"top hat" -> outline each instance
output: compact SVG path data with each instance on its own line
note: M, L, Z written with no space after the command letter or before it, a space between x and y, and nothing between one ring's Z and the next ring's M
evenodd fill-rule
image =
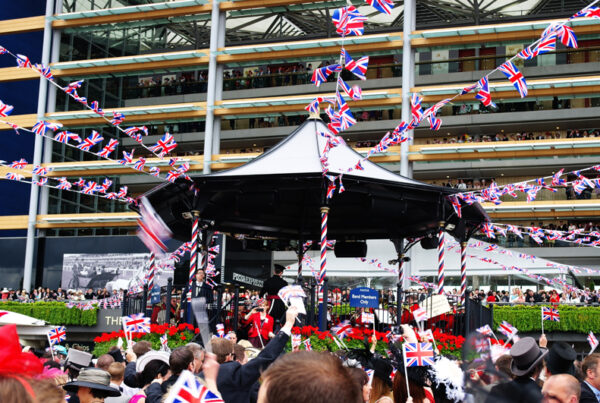
M534 339L530 337L525 337L514 344L510 350L510 354L512 358L511 369L512 373L517 377L525 375L538 365L544 357L548 354L547 350L541 350Z
M552 375L563 374L575 375L575 369L573 364L577 356L575 350L568 344L564 342L557 342L552 345L547 356L545 358L547 368Z

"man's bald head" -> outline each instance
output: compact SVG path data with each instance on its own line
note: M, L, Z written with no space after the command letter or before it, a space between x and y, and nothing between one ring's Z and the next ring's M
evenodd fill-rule
M558 375L553 375L545 381L542 389L543 401L545 403L578 403L581 391L580 384L574 376L566 374L560 374Z

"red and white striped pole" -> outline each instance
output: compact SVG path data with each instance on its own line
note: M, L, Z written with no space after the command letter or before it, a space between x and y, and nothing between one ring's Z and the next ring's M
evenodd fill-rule
M462 241L460 245L461 245L461 285L460 289L461 299L461 305L464 305L466 297L467 282L466 269L466 254L467 242Z
M327 237L328 230L327 226L329 207L323 206L321 209L321 226L320 249L320 266L318 278L319 312L319 329L322 331L326 330L327 304L326 305L327 295L325 295L324 285L326 274Z
M150 302L151 298L152 290L154 286L154 281L156 268L155 263L155 255L153 251L150 255L149 265L148 280L147 282L148 286L148 305Z
M191 302L192 291L191 289L194 278L196 272L198 259L198 246L199 224L199 219L198 215L194 215L194 218L192 228L192 235L190 251L190 260L189 281L188 286L187 301Z
M444 227L443 228L444 222L440 223L440 228L438 236L439 241L438 246L438 294L444 294L444 280L445 264L444 266L445 250Z

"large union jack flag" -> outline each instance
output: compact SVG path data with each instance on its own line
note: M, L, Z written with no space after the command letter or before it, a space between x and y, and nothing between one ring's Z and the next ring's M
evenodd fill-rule
M542 307L541 310L542 316L542 320L547 321L554 321L559 322L560 320L560 315L558 309L547 307Z
M600 19L600 8L598 7L587 7L582 10L576 13L573 17L575 18L579 18L584 17Z
M509 79L509 80L515 87L519 93L522 98L527 96L527 85L525 79L523 75L511 61L508 61L497 68Z
M64 326L60 326L50 330L47 335L51 347L52 345L58 344L63 341L66 340L66 329Z
M404 343L403 346L406 367L419 366L426 366L433 365L434 361L434 354L433 347L432 343Z

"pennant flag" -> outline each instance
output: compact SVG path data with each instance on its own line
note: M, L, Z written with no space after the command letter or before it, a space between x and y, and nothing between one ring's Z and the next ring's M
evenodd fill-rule
M356 120L350 110L348 106L341 95L339 93L335 95L337 95L338 109L337 115L340 119L340 129L345 130L349 128L355 124Z
M98 101L92 101L90 105L91 109L97 114L104 117L105 113L100 107Z
M125 119L125 115L119 112L115 111L113 111L113 117L110 121L110 123L114 126L120 125Z
M423 119L423 113L422 109L421 104L423 97L416 93L411 94L411 112L413 121L415 121L417 126L418 126L419 122Z
M373 7L380 12L385 14L390 15L394 5L393 0L365 0L367 4L371 5Z
M357 85L355 85L351 87L343 80L341 76L339 77L338 78L338 85L343 89L346 94L347 95L354 100L358 100L362 99L362 92L361 88Z
M78 146L77 147L82 150L85 151L89 151L89 149L104 140L104 139L97 131L93 130L92 129L92 134L88 137Z
M0 117L8 117L13 110L14 108L13 106L5 104L1 101L0 102Z
M122 317L123 325L126 332L137 333L150 333L150 318L145 317L143 313L138 313L127 316Z
M343 36L354 35L359 36L364 34L364 22L367 21L367 17L363 16L354 6L348 6L334 10L332 14L332 20L336 28L337 33Z
M17 53L16 58L18 68L31 68L33 67L28 57L24 55L18 54Z
M72 184L65 178L67 177L62 177L57 180L59 180L59 184L56 187L59 189L66 190L70 190L72 186Z
M542 307L541 310L542 316L542 320L547 321L554 321L558 322L560 321L560 317L558 309L551 308L547 307Z
M155 145L151 147L151 151L158 154L161 158L173 151L177 147L177 143L175 141L173 136L169 133L165 133L161 139L159 139Z
M600 19L600 8L598 7L587 7L577 13L572 17L579 18L583 17Z
M134 163L133 168L139 171L143 171L145 166L146 160L145 158L141 157Z
M534 51L538 55L546 53L556 51L556 40L557 32L550 32L547 34L542 36Z
M142 132L144 136L148 136L148 130L146 126L140 126L142 127L133 126L135 127L130 127L123 130L123 132L133 139L138 143L142 143Z
M63 90L65 92L72 95L77 94L77 92L76 90L80 88L84 80L78 80L80 81L73 82L68 84L67 87L64 87Z
M563 24L558 28L557 33L560 39L562 44L568 47L574 48L578 48L577 39L573 29Z
M32 130L35 134L39 135L44 136L48 130L55 131L60 130L63 126L63 125L59 123L52 123L45 121L39 121L32 127Z
M8 173L6 173L5 177L10 180L19 181L23 180L25 176L11 172Z
M517 58L518 57L524 60L530 60L537 56L538 56L538 49L532 50L530 46L526 47L517 54Z
M508 61L497 68L509 79L509 80L515 87L519 93L522 98L527 96L527 85L525 79L523 75L511 61Z
M160 168L158 167L151 167L149 170L149 171L153 176L158 177L160 176Z
M328 77L335 72L340 72L342 69L341 65L335 64L315 69L312 76L311 81L318 87L324 82L326 82Z
M403 346L406 367L421 366L428 366L433 365L434 361L434 352L432 343L404 343Z
M170 389L163 403L223 403L223 400L217 395L209 390L206 386L202 385L198 379L189 370L184 370Z
M78 143L81 143L81 139L77 134L70 132L66 131L62 131L55 135L54 140L61 143L68 143L69 140L72 140Z
M132 150L131 153L129 153L125 151L122 152L123 156L123 159L119 160L118 162L123 165L129 164L133 163L133 155L135 150Z
M366 73L368 68L369 56L365 56L355 61L343 47L341 52L344 59L345 67L348 71L352 72L355 76L362 80L366 80Z
M13 161L10 165L11 168L20 169L24 169L27 165L28 164L26 160L22 158L18 161Z
M474 85L467 86L462 89L460 95L464 95L470 92L476 88L477 86L477 84L472 84Z
M47 335L51 347L52 345L58 344L63 341L66 340L66 329L64 326L60 326L50 330Z
M475 97L475 98L480 100L484 106L491 106L497 108L496 104L492 101L491 94L489 88L489 82L487 76L485 76L478 81L477 85L479 89Z
M115 151L116 147L119 143L118 140L114 139L109 139L109 142L97 155L104 158L109 158L111 153Z

